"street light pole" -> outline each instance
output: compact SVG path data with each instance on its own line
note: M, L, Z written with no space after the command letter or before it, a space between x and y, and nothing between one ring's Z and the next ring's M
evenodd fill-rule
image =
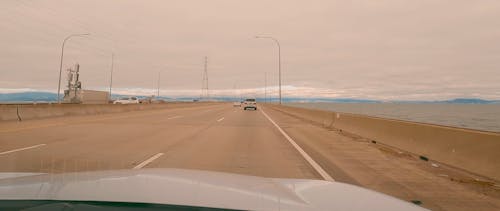
M84 36L91 35L87 33L85 34L74 34L67 36L64 40L62 44L61 52L60 65L59 77L58 84L58 95L57 93L58 104L60 104L60 89L61 81L62 69L64 53L64 49L66 41L70 39L71 37L78 36Z
M281 82L281 49L280 44L278 40L272 37L264 36L257 36L254 38L260 38L271 39L277 44L278 48L278 61L279 79L279 104L282 104L282 99Z
M109 100L112 100L112 88L113 76L114 60L114 53L112 53L111 62L111 74L110 78L109 93Z
M157 90L157 98L159 98L160 94L160 81L161 73L159 70L158 75Z
M265 72L265 82L264 80L265 84L263 85L265 85L264 94L264 102L267 103L267 72Z

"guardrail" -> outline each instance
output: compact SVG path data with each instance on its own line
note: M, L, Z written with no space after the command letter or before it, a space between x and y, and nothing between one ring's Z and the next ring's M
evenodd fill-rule
M361 115L340 113L320 110L274 105L265 106L271 108L324 127L333 128L355 134L368 139L375 143L380 143L400 149L418 155L422 158L434 160L477 174L491 178L500 181L500 133L482 131L420 123Z
M195 103L189 102L173 102L171 103L147 104L129 104L125 105L111 104L4 104L0 105L0 121L22 121L26 120L65 116L86 115L123 112L140 110L153 109L196 106L209 104L210 103L200 102Z

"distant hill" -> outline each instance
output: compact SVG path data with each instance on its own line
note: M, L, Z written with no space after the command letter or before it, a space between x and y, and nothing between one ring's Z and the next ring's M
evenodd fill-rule
M21 92L19 93L0 93L0 102L21 102L42 101L49 102L52 101L57 101L57 95L56 93L44 92Z
M364 99L344 98L302 98L298 97L300 98L287 98L283 99L283 101L288 102L323 102L342 103L380 103L383 101Z
M30 102L34 101L39 102L53 102L57 101L57 94L49 92L22 92L18 93L0 93L0 102ZM317 98L295 97L283 98L283 102L302 102L306 103L311 102L320 102L343 103L385 103L383 101L364 99L340 98ZM491 104L496 103L500 104L500 100L486 100L474 98L457 98L457 99L438 101L389 101L393 103L441 103L464 104ZM184 96L174 97L162 96L159 98L170 101L192 101L199 98L197 97ZM223 97L213 96L210 100L223 101L241 101L240 97ZM277 102L279 99L275 97L267 98L267 102ZM123 95L113 94L112 98L115 99L128 95ZM264 102L265 98L257 98L257 101ZM140 98L144 98L149 96L137 96Z
M444 101L442 101L440 102L447 103L451 103L468 104L487 104L496 103L500 102L500 101L493 101L480 99L474 98L458 98L456 99Z
M426 104L500 104L500 100L486 100L474 98L457 98L455 99L448 100L434 101L388 101L391 103L405 103Z

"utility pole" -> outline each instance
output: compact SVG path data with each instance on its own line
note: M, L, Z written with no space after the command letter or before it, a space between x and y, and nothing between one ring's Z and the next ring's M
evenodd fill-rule
M110 78L109 93L109 100L112 100L112 88L113 76L114 60L114 53L112 53L111 62L111 71L110 71L111 73Z

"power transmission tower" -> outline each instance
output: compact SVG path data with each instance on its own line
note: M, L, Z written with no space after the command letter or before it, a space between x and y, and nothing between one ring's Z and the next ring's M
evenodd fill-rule
M205 56L204 70L202 82L202 90L200 98L200 100L209 100L209 96L208 79L208 72L207 68L208 62L208 58Z

